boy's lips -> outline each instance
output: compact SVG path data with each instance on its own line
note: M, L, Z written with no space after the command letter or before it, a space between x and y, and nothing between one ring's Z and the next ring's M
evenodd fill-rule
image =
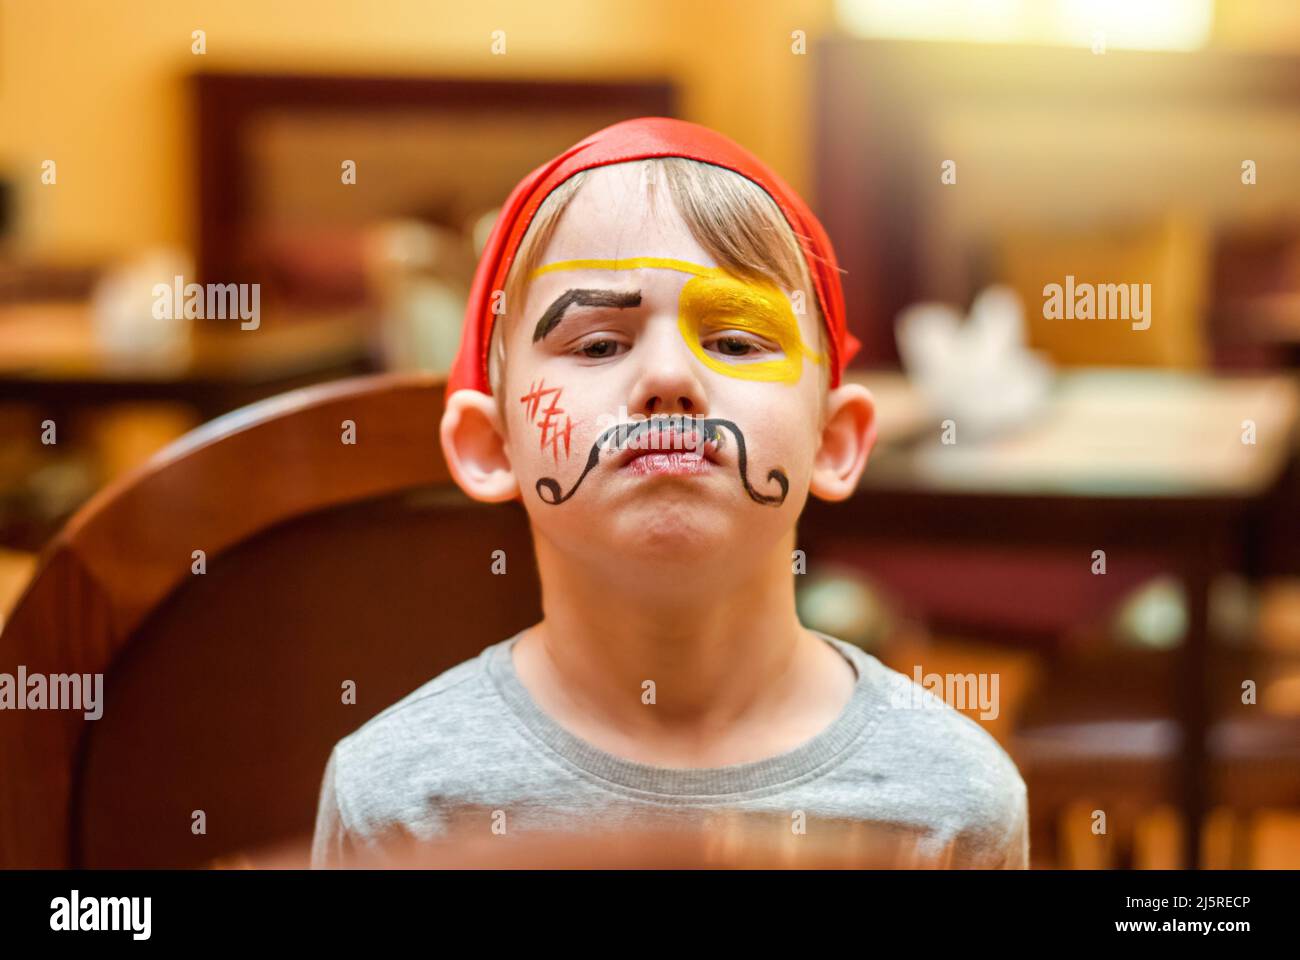
M666 476L694 476L716 469L716 465L705 456L695 455L688 451L675 450L662 452L650 451L631 460L619 469L639 476L661 475Z
M673 466L694 463L703 468L705 463L720 464L719 442L716 437L701 444L698 439L699 431L684 431L690 435L689 443L682 430L647 430L632 441L616 455L614 462L616 468L625 468L646 457L653 456L655 464ZM637 472L652 472L645 469L649 464L641 464Z

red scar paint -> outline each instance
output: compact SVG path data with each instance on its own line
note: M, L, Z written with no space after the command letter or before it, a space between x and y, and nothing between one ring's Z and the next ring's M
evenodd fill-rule
M530 385L530 391L519 399L525 404L528 417L540 431L540 449L545 450L549 443L554 460L558 465L560 444L563 444L565 458L569 458L572 421L559 404L563 387L545 387L544 379ZM542 401L549 397L549 405L543 408ZM538 420L539 410L542 416ZM561 427L561 416L564 422Z

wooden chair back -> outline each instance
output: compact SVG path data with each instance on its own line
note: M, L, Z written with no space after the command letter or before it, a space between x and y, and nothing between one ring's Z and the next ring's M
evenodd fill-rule
M36 575L0 635L0 671L44 675L103 674L102 716L88 720L81 710L14 710L0 716L0 867L150 867L195 865L311 832L324 763L334 742L427 680L540 618L540 606L528 520L520 504L481 505L464 498L448 475L438 436L445 383L426 374L381 374L305 388L232 412L193 431L85 504L44 552ZM506 575L492 572L495 550L504 551ZM350 425L356 443L343 442Z

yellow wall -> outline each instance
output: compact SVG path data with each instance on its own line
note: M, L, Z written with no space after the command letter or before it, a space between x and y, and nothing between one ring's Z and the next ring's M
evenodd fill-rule
M821 31L828 20L831 0L785 0L781 4L740 0L489 0L435 2L412 0L227 0L217 3L194 0L0 0L0 170L17 182L21 211L19 243L26 254L67 261L122 255L154 243L185 244L191 240L193 155L184 77L197 69L243 69L527 77L542 76L670 77L681 85L683 116L721 130L751 148L802 191L809 186L810 58L791 54L791 30ZM506 30L507 55L490 55L491 32ZM207 56L191 54L191 31L206 30ZM41 163L56 160L57 185L40 185Z
M192 238L191 175L194 167L183 77L197 69L245 69L532 77L669 77L679 83L683 116L719 129L753 150L802 192L811 190L812 38L829 29L835 0L219 0L0 0L0 172L16 180L21 210L19 249L32 256L74 261L126 254L153 243L185 244ZM1300 52L1300 5L1290 0L1219 0L1214 43L1232 49ZM791 54L791 31L806 30L811 46L806 57ZM58 164L58 185L40 185L40 163L49 158ZM490 55L490 34L499 28L507 31L507 55ZM191 30L207 31L207 56L191 55Z

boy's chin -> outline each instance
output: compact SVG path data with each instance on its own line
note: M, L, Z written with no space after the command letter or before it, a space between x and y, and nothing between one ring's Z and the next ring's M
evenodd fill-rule
M698 562L714 562L735 549L744 536L739 520L712 506L706 509L705 505L688 506L677 504L670 507L625 510L606 517L599 530L587 528L583 536L592 544L599 543L609 549L613 558L652 560L688 566Z

